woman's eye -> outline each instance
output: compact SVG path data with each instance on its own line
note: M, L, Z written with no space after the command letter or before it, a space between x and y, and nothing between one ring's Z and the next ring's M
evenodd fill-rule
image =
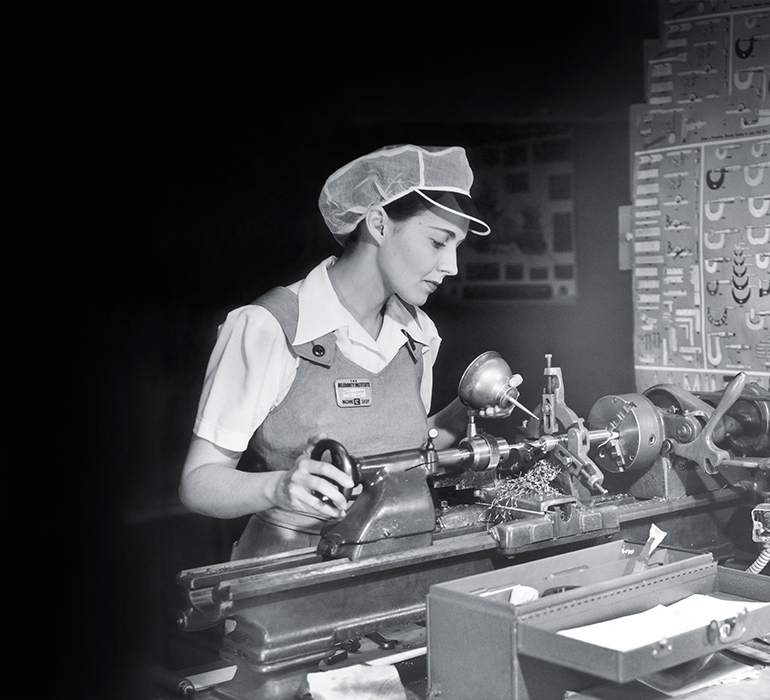
M432 243L435 248L439 249L445 247L445 243L441 241L433 239L432 238Z

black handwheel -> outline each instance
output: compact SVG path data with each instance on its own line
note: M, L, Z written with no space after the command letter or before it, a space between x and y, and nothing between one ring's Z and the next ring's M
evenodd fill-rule
M339 442L332 439L326 438L319 441L313 449L310 456L312 460L321 461L322 456L327 452L330 454L332 464L349 476L353 481L354 487L359 485L360 481L360 473L357 462L352 458L345 447ZM353 488L339 488L346 501L351 499Z

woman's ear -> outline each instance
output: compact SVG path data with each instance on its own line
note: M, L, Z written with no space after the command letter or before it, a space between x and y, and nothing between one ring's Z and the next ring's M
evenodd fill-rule
M378 241L384 237L387 220L387 216L382 208L382 207L375 206L370 208L367 213L365 218L367 230L372 238L376 241Z

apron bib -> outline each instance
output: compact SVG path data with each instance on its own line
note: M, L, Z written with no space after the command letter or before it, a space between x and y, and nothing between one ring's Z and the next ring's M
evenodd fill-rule
M259 470L289 470L304 450L309 437L316 433L326 433L329 438L339 441L352 455L363 456L420 447L427 439L427 418L420 391L423 368L422 350L419 344L405 343L387 366L377 373L367 371L338 352L334 332L307 343L293 346L298 317L298 298L291 290L279 286L253 302L268 310L280 323L292 353L299 358L297 374L285 398L268 415L252 437L247 451ZM252 516L232 552L232 559L250 558L296 549L316 546L324 520L308 515L272 508Z

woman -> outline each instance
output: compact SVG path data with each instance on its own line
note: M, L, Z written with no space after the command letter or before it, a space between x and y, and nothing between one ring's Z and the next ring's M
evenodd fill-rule
M339 489L354 487L350 478L331 464L309 458L314 445L326 435L341 442L352 454L367 455L424 445L430 427L438 429L437 448L455 444L465 429L466 411L458 399L429 419L433 364L441 341L435 326L420 308L446 277L457 274L457 250L468 234L487 235L490 228L478 218L469 196L473 175L462 147L430 148L408 145L383 148L356 160L329 176L318 202L326 224L343 248L342 256L327 259L296 284L272 290L252 304L232 311L221 327L209 364L180 488L180 499L192 511L224 519L254 514L232 553L236 559L315 545L323 522L343 516L349 504ZM235 469L249 454L257 461L258 472Z

